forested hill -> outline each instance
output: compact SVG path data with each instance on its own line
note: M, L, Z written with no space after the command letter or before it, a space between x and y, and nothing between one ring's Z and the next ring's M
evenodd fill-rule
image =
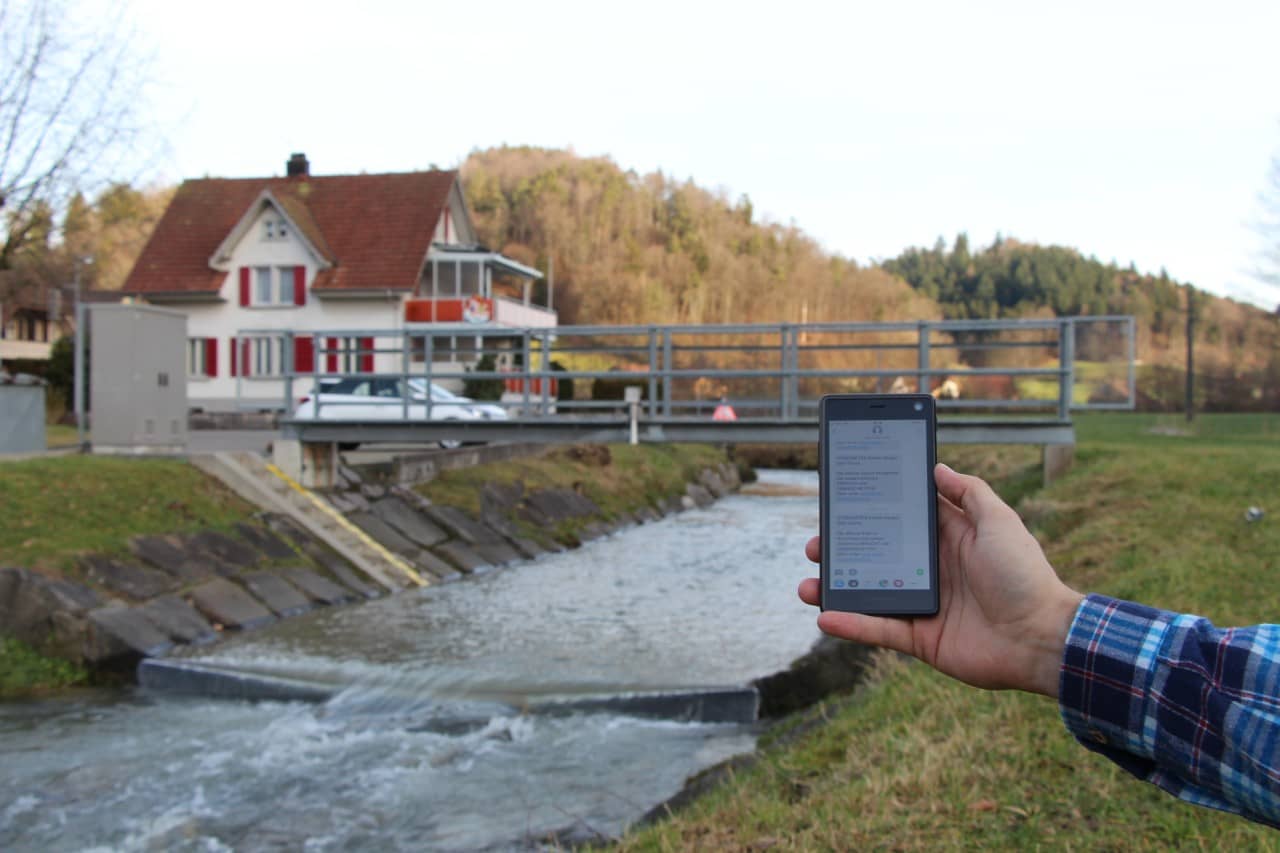
M1032 245L1005 238L975 252L962 234L950 248L940 240L932 249L911 249L879 266L863 266L826 252L798 228L759 220L747 196L735 199L659 173L642 175L621 169L610 158L583 158L570 151L504 146L472 153L462 167L464 185L482 240L516 259L555 273L555 303L563 323L607 324L858 321L1131 314L1137 318L1137 357L1170 387L1157 394L1169 406L1181 381L1176 373L1184 362L1188 288L1164 274L1151 275L1101 262L1070 248ZM1213 385L1261 388L1269 400L1280 380L1280 318L1258 308L1197 292L1197 364Z
M642 175L621 169L608 158L583 158L562 150L505 147L473 153L462 166L463 182L479 233L487 244L544 271L554 267L554 300L563 322L596 324L860 321L941 317L937 304L879 268L864 268L828 253L796 228L759 221L747 197L734 200L658 173Z
M960 234L949 250L940 238L932 249L911 248L883 264L884 268L901 277L924 294L939 302L947 317L972 319L1020 316L1046 307L1059 316L1088 314L1131 313L1157 323L1177 312L1181 304L1180 285L1163 272L1157 277L1140 275L1134 268L1124 271L1066 247L1030 245L998 237L990 247L973 253L966 235Z
M1157 276L1101 262L1070 248L1027 244L1000 238L984 249L973 251L962 233L949 249L941 239L931 249L911 248L881 266L938 303L947 318L980 318L1119 314L1135 316L1138 329L1138 358L1152 364L1181 364L1185 357L1185 333L1189 288L1161 271ZM1205 369L1228 370L1236 375L1274 368L1280 339L1280 317L1255 307L1196 291L1197 337Z

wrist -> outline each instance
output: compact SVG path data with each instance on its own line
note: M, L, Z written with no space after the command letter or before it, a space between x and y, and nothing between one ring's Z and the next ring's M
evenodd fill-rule
M1031 633L1028 646L1029 656L1026 681L1022 688L1057 699L1059 694L1061 668L1067 639L1070 629L1084 596L1061 584L1059 589L1037 619L1036 627Z

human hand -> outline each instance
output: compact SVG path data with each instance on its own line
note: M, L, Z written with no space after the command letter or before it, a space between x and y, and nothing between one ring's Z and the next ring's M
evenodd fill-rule
M942 672L974 686L992 689L1022 689L1057 697L1059 670L1069 626L1083 597L1062 583L1017 514L981 478L959 474L941 463L933 470L938 490L940 608L935 617L903 619L833 611L821 612L817 625L827 634L862 643L889 648L915 656ZM800 584L799 595L809 605L819 604L819 580L811 577ZM806 556L816 563L820 558L820 539L814 536L806 545Z

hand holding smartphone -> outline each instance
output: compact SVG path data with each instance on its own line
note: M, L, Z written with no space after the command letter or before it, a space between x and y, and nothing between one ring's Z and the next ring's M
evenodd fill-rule
M822 609L895 616L935 615L939 608L936 486L932 475L936 460L936 403L930 395L885 395L826 395L820 401L820 585Z

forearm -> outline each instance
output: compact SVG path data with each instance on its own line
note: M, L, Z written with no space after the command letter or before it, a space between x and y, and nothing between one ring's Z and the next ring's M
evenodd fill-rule
M1081 743L1116 762L1130 772L1187 801L1235 812L1257 821L1280 827L1280 629L1272 625L1221 632L1203 619L1171 613L1100 596L1089 596L1081 605L1070 628L1062 660L1059 702L1064 722Z

